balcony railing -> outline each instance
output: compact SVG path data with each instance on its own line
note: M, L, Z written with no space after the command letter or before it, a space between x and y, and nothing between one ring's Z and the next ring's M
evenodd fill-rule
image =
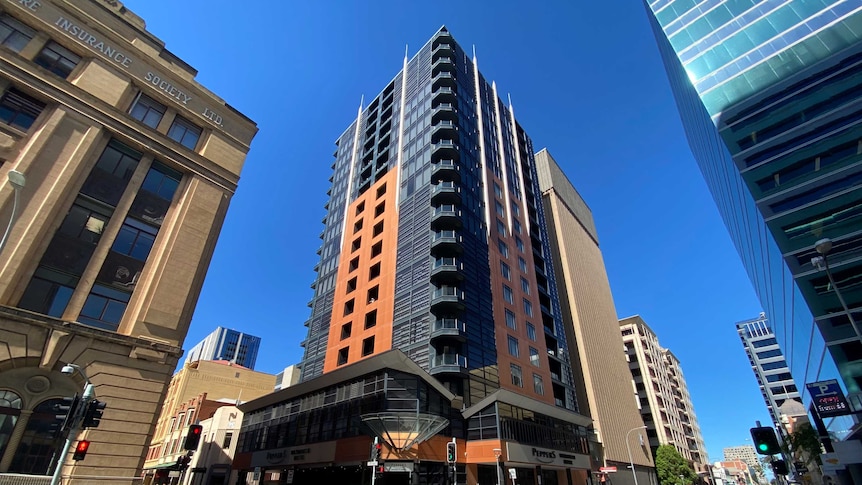
M451 366L457 366L463 368L467 367L467 357L459 354L439 354L433 356L432 361L432 367Z

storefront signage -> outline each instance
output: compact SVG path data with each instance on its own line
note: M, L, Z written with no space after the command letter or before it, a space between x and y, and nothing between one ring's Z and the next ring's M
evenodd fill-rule
M198 114L214 125L224 129L224 117L209 106L204 100L196 99L193 94L169 77L159 72L117 46L82 22L73 18L50 4L43 4L36 0L7 0L11 3L17 4L26 9L45 22L51 25L61 33L138 79L143 83L150 85L171 101Z
M259 451L253 453L251 461L251 466L274 467L310 463L315 463L333 461L335 456L335 442L328 442L326 443L317 443L310 445Z
M558 450L512 443L507 443L508 458L508 462L515 462L528 463L538 465L552 465L573 468L590 469L589 455L577 454Z
M851 413L849 405L837 380L836 379L805 384L811 396L814 406L820 418L832 417L846 415Z

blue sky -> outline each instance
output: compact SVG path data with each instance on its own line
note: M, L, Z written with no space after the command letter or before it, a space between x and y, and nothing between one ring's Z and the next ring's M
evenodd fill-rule
M300 360L314 272L335 140L354 118L362 95L371 100L399 72L406 43L412 55L444 23L467 51L475 44L480 68L487 79L496 81L501 94L511 93L517 117L538 148L547 147L593 210L619 317L640 314L681 361L711 460L720 460L722 447L744 444L754 420L770 421L733 323L757 316L761 309L689 149L643 7L635 0L532 2L312 1L238 2L222 0L187 0L180 5L164 0L127 0L124 5L145 19L149 30L164 41L168 49L200 71L197 80L258 123L259 129L219 240L186 342L187 348L219 325L238 329L264 338L256 369L274 373Z

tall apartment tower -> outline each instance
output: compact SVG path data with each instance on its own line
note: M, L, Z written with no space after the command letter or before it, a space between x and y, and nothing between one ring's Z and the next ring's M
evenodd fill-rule
M301 382L240 406L245 415L234 467L246 474L260 466L264 480L296 461L298 448L302 464L318 467L301 470L303 482L348 483L364 472L372 437L380 438L384 474L411 474L389 479L396 483L492 483L513 469L518 483L585 483L589 470L601 467L589 417L578 414L571 368L531 142L494 85L479 73L476 57L466 54L444 26L411 58L404 58L401 70L367 106L361 106L355 120L338 139L325 220L303 359ZM342 476L327 475L333 462Z
M0 19L0 225L9 228L0 243L0 438L0 473L49 474L58 460L64 476L115 476L129 484L138 479L157 413L176 365L221 226L257 126L194 80L197 72L166 49L164 43L147 31L144 21L116 1L2 1ZM95 387L95 397L108 404L100 426L80 434L92 442L85 460L74 463L69 456L59 456L63 442L46 431L55 420L54 403L81 393L87 380ZM78 366L71 375L60 372L67 363Z
M486 82L475 61L456 44L444 26L405 66L338 139L317 277L302 367L302 381L397 347L471 406L502 387L568 410L576 410L565 329L562 322L531 141L516 120L512 109L499 98L495 84Z
M604 458L608 466L629 467L629 449L626 444L627 434L634 451L632 457L636 465L651 467L653 463L649 448L637 446L639 442L630 431L644 425L632 387L632 376L624 354L607 351L613 348L624 348L616 312L591 211L546 148L535 154L538 177L553 255L553 260L563 317L566 327L570 358L577 374L584 377L576 381L575 392L582 413L592 416L599 441L603 443ZM648 483L648 476L643 476L644 483Z
M791 2L757 1L702 3L677 0L647 0L647 10L690 145L792 372L800 384L837 379L855 414L824 418L820 434L838 442L861 439L858 414L862 409L862 290L862 260L857 252L862 242L862 222L854 216L862 204L862 108L862 10L858 2L837 0ZM860 456L852 473L862 481L862 457L855 442L846 455ZM804 404L809 408L811 395L803 394Z
M780 408L788 399L796 400L801 404L801 398L786 361L768 321L762 312L759 318L736 323L737 330L759 386L767 408L772 418L774 427L779 430L783 430Z
M691 462L699 472L707 469L709 461L693 405L679 361L671 351L660 346L657 336L639 315L619 320L619 325L640 405L642 416L647 428L650 446L654 451L658 446L669 444L674 446L682 456Z
M187 354L185 364L200 360L225 360L250 369L254 368L261 341L260 337L251 335L235 330L219 327L190 349Z

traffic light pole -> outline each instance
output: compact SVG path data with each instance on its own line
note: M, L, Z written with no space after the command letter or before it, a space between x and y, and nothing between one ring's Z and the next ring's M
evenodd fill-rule
M81 404L75 412L75 416L71 421L68 434L63 448L58 460L51 480L50 485L59 485L61 480L61 473L64 464L72 445L72 442L76 440L79 430L83 415L88 407L90 401L94 398L95 394L94 386L87 382L82 397Z

